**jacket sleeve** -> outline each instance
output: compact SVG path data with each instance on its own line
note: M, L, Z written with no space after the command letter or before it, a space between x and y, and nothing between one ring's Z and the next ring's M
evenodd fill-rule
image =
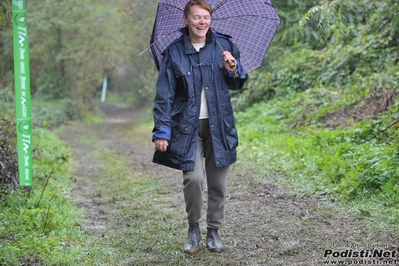
M172 107L175 95L176 80L174 74L171 64L170 55L168 51L166 51L161 63L156 86L156 95L154 101L153 113L154 121L154 127L152 133L152 141L159 138L165 139L170 141L171 135L171 115Z

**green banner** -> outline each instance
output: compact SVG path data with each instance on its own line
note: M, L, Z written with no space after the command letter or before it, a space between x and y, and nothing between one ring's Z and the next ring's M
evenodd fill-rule
M13 0L12 3L13 29L14 61L15 85L16 115L17 125L18 161L20 186L32 186L33 171L32 158L32 125L31 120L30 77L29 54L28 28L25 0Z

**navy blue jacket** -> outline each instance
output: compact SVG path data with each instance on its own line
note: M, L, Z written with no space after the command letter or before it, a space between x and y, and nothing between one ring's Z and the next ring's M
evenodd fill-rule
M183 35L166 49L161 64L156 89L153 112L154 120L154 126L152 140L160 138L168 140L169 144L167 151L161 152L156 149L153 158L153 162L184 171L193 171L197 146L198 132L198 124L201 102L201 91L204 86L207 102L210 127L214 150L216 167L228 166L236 161L236 148L238 144L238 138L233 111L230 98L229 91L241 89L248 76L239 62L240 52L227 36L214 33L210 30L207 35L206 44L198 53L189 41L187 28L182 28ZM222 54L222 49L230 52L238 62L238 78L225 70ZM218 43L223 48L219 48Z

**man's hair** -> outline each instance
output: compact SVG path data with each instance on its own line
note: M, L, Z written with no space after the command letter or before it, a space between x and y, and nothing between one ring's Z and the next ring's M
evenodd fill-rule
M207 1L203 0L189 0L185 7L183 12L184 16L185 17L187 18L190 12L190 8L193 6L197 5L202 8L208 11L209 11L210 15L212 16L213 11L211 6Z

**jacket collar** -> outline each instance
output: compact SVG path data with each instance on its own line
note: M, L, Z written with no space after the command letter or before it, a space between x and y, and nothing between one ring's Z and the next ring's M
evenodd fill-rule
M180 31L183 35L183 41L185 49L185 53L188 54L190 54L197 53L197 52L189 40L189 33L187 25L186 27L181 28ZM206 45L211 43L214 42L215 38L211 29L209 29L206 36Z

